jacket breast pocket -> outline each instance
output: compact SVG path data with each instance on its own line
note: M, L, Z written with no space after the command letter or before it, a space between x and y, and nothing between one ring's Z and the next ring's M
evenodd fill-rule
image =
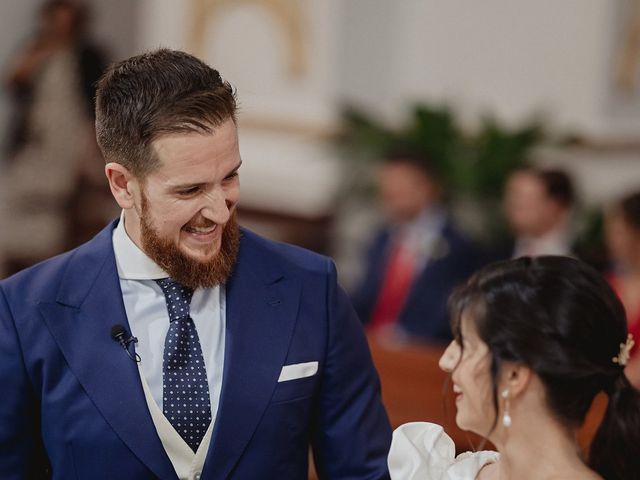
M282 403L305 399L315 395L318 385L318 375L308 377L279 382L271 399L271 403Z

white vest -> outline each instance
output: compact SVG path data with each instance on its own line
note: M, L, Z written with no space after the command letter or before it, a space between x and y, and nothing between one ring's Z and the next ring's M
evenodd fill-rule
M211 422L195 454L170 423L165 416L155 401L148 386L140 366L138 366L140 376L145 396L146 402L156 429L162 444L172 464L177 475L180 480L199 480L205 461L211 438L214 422Z

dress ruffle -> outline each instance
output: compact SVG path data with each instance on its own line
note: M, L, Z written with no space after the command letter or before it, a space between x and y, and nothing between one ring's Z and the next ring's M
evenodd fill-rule
M392 480L474 480L478 473L486 464L496 462L499 457L498 453L490 451L468 452L455 456L455 445L452 439L446 434L441 426L426 422L413 422L401 426L394 431L392 443L388 459L388 464Z

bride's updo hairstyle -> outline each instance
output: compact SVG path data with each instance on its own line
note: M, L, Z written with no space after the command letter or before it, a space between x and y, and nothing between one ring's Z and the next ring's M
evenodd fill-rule
M590 448L589 465L607 480L638 478L640 474L640 392L633 388L623 373L625 360L619 356L627 340L627 326L624 307L610 287L597 271L577 260L567 257L545 256L531 259L527 257L493 264L481 269L454 293L449 302L453 335L461 343L460 319L464 311L475 324L479 335L490 350L495 412L498 411L497 381L503 363L508 361L524 364L537 374L544 386L549 410L570 430L581 426L596 394L604 390L609 398L607 410Z

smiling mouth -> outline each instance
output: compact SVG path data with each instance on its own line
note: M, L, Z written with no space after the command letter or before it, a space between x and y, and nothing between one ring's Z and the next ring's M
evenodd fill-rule
M216 242L220 236L220 232L222 231L222 226L214 223L215 224L204 226L186 226L182 229L183 231L191 241L198 245L204 246L208 246Z
M216 229L217 225L213 224L215 225L204 227L197 227L193 226L189 227L185 227L184 229L186 232L198 235L205 235L213 233Z

